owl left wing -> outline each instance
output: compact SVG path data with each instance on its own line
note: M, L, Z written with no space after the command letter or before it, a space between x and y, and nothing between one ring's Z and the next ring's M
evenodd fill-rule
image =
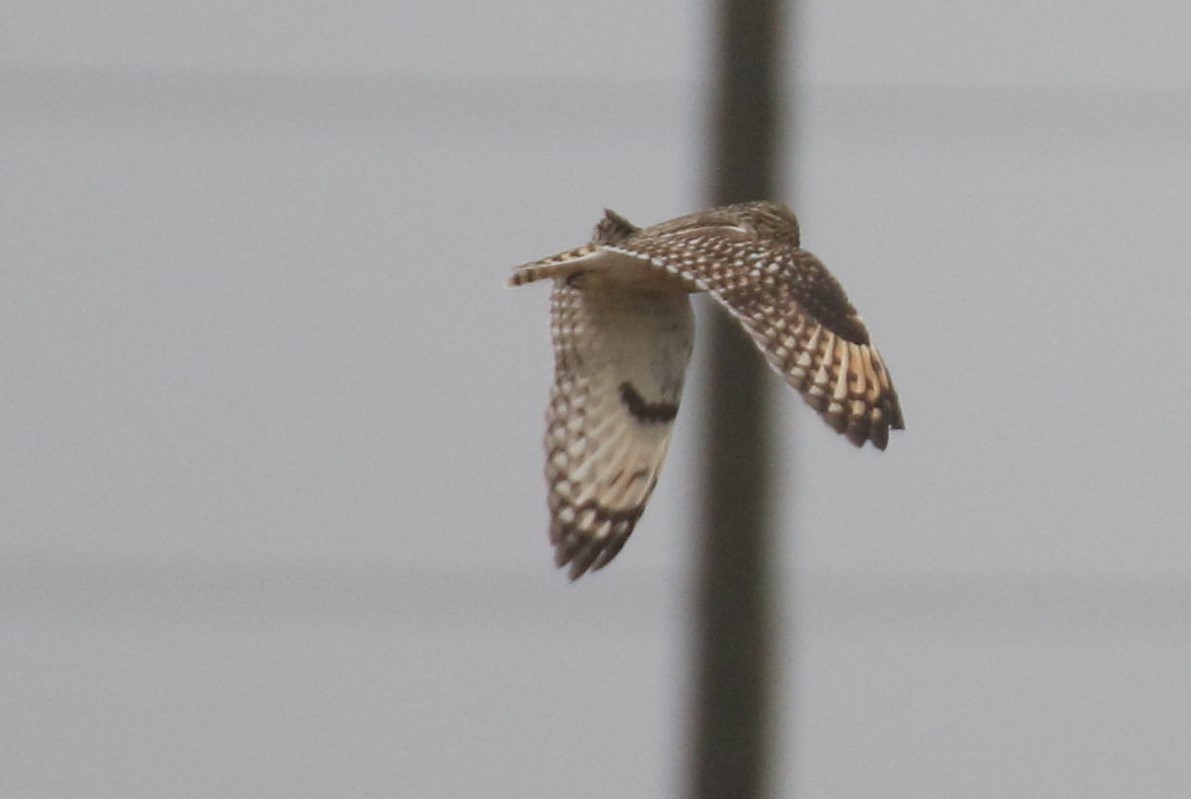
M888 371L865 326L838 282L814 255L791 244L760 239L741 227L715 225L637 236L605 247L609 250L638 258L684 282L691 290L707 292L738 319L776 371L837 431L859 447L869 440L879 449L886 449L889 429L903 429L904 422L898 399Z
M551 300L555 374L548 407L545 440L550 532L558 566L569 565L572 579L606 564L621 550L644 510L666 456L693 340L693 317L688 296L680 291L640 291L591 276L556 277Z

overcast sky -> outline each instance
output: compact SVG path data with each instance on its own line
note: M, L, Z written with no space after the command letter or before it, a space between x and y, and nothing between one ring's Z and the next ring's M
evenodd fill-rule
M694 3L55 3L7 2L0 38L0 551L3 716L0 785L14 795L241 796L676 795L680 781L688 597L704 380L701 339L669 462L640 528L614 565L572 587L550 565L539 440L551 366L545 287L502 289L511 265L582 242L605 205L644 225L702 206L708 13ZM778 747L780 784L811 796L1176 795L1191 779L1186 758L1169 744L1191 738L1186 609L1191 556L1185 509L1191 427L1186 420L1191 178L1191 7L1180 3L817 3L804 4L783 178L809 247L839 276L872 330L901 392L908 428L882 453L852 450L773 377L769 384L778 418L778 552L787 679Z
M531 3L448 0L436 3L371 1L350 3L235 1L143 3L127 0L102 3L10 0L0 35L0 59L7 64L161 67L220 71L250 69L496 77L556 77L589 81L639 79L687 81L703 74L709 16L707 4L673 0L643 4L619 0L597 3ZM1098 0L1036 3L1027 0L939 3L926 0L880 3L847 1L800 3L805 42L797 59L810 83L1185 88L1191 85L1191 58L1184 35L1191 24L1191 9L1177 0L1160 0L1131 4Z

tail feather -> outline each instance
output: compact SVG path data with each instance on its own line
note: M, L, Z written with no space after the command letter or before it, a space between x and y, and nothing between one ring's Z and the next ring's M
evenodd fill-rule
M640 228L610 209L605 209L605 215L595 226L590 243L582 246L518 266L506 282L506 286L511 288L542 280L565 276L577 266L577 262L586 259L601 252L605 245L616 244L639 232Z
M506 286L512 288L541 280L564 276L575 268L576 262L598 253L602 246L593 243L517 266L506 282Z

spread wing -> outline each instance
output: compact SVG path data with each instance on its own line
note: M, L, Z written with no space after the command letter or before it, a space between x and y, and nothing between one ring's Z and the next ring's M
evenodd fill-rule
M666 455L693 341L693 315L688 297L681 291L627 289L614 281L576 273L556 278L552 295L552 330L555 354L555 377L547 413L545 472L549 488L550 534L559 566L569 564L572 579L606 564L620 551L643 511Z
M676 230L650 229L605 247L609 251L638 258L684 283L693 291L706 291L740 321L776 371L782 375L831 426L859 447L869 440L879 449L886 448L889 429L903 429L904 423L897 395L886 367L867 330L839 283L815 256L792 243L759 238L746 228L724 225L688 225Z
M838 431L859 447L869 440L879 449L886 448L889 430L904 427L900 405L885 364L841 286L816 257L798 246L797 221L788 210L769 204L752 204L694 214L642 230L610 211L596 227L590 244L517 267L508 282L511 287L552 278L552 329L556 362L545 436L552 540L559 565L569 564L572 579L606 564L620 551L644 509L666 454L693 340L693 320L687 293L705 291L739 320L772 365Z

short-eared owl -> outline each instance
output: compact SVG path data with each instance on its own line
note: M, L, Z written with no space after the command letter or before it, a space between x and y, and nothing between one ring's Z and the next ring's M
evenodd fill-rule
M550 533L559 566L570 564L571 579L607 564L622 548L643 511L665 457L693 343L693 316L688 294L706 291L741 323L775 370L836 430L858 447L867 441L884 450L890 429L903 429L903 417L887 368L841 286L816 257L801 248L797 217L785 206L769 202L751 202L710 209L642 229L608 210L587 245L517 267L508 283L513 286L553 278L551 309L556 372L547 413L545 473L549 487Z

